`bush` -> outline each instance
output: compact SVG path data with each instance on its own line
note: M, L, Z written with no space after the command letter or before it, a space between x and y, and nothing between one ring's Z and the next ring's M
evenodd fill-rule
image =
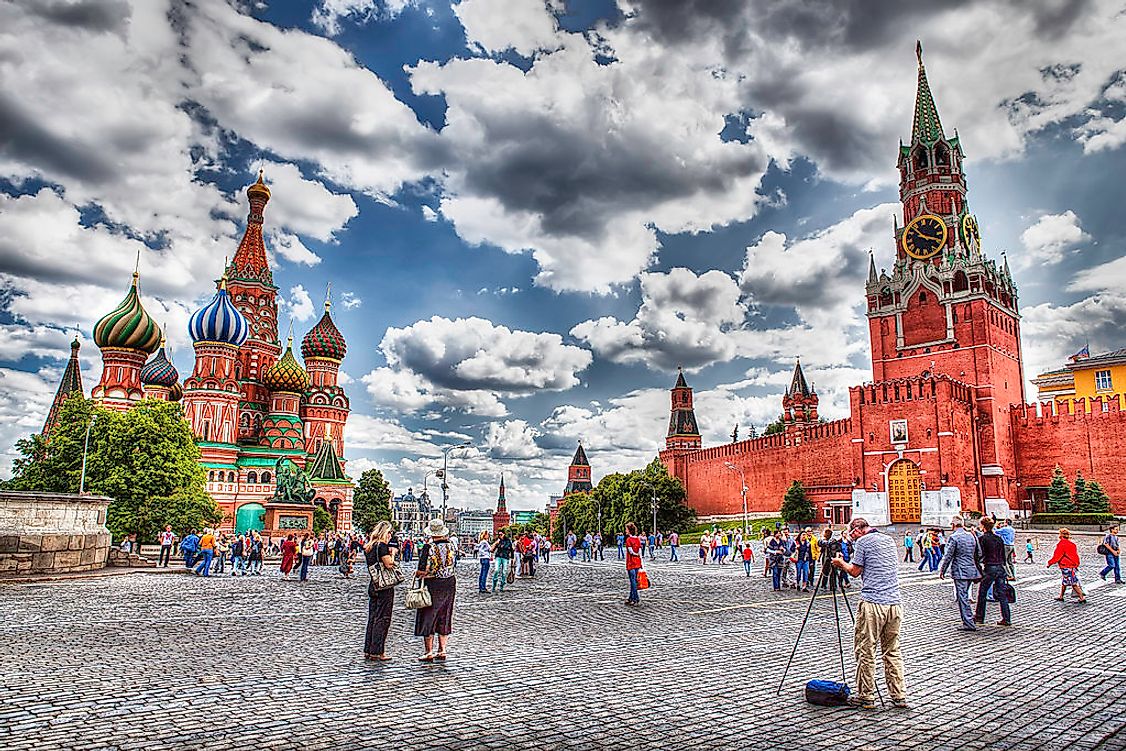
M1040 513L1031 515L1030 520L1031 524L1040 524L1050 526L1064 526L1087 525L1097 526L1106 524L1114 519L1114 515L1109 513Z

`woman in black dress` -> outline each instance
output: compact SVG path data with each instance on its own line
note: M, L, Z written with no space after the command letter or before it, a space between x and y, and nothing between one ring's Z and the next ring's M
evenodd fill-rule
M390 626L394 601L395 587L376 590L373 582L369 580L369 608L365 640L365 659L377 661L389 661L393 659L385 654L386 637ZM389 522L381 521L376 525L364 547L365 558L370 571L371 566L382 566L388 569L393 569L395 564L388 542L391 538L391 526Z
M424 637L426 653L418 659L423 662L444 661L447 656L448 637L452 631L452 616L456 591L456 551L449 539L450 532L441 519L432 519L428 526L429 542L422 547L419 554L419 564L416 576L422 579L431 596L431 606L416 611L415 635ZM435 633L438 637L437 653L433 651Z

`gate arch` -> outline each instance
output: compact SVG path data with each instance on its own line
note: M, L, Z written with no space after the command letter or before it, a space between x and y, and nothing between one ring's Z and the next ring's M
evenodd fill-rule
M889 516L891 523L921 523L921 478L918 465L909 460L901 459L889 466L887 477Z

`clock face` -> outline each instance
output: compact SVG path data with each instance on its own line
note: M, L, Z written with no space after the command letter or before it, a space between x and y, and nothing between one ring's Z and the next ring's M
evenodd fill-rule
M930 214L924 214L911 221L904 230L901 241L904 251L913 258L920 260L927 260L940 252L946 243L947 237L947 227L941 218Z
M973 215L967 214L963 217L961 225L963 244L968 247L971 243L971 241L975 244L980 245L980 231L976 219Z

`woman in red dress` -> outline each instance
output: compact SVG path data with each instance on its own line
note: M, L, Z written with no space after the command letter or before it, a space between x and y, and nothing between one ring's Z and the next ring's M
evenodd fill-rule
M281 570L283 574L283 578L288 578L288 574L293 570L298 547L293 534L289 534L283 542L281 546L282 555Z

